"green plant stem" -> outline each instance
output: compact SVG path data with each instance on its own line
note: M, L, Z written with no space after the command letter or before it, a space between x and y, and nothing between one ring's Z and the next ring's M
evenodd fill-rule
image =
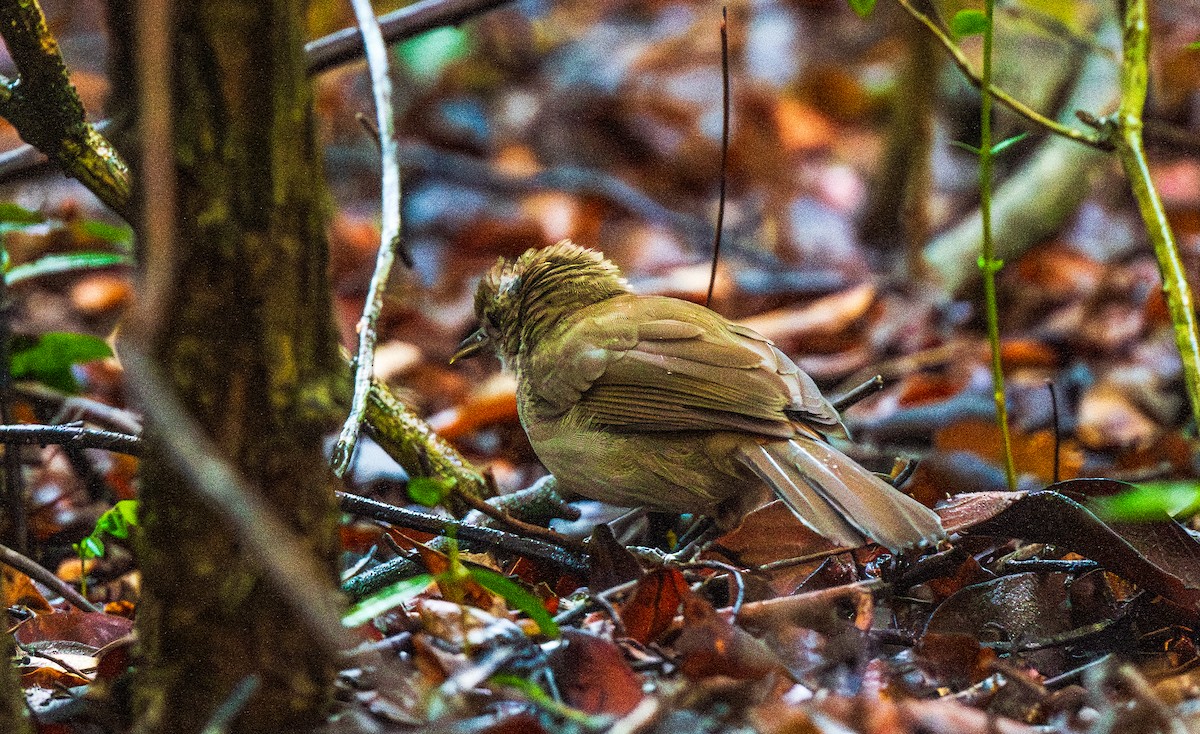
M986 24L983 37L981 132L979 171L979 181L981 196L982 236L982 255L980 261L983 278L988 337L991 349L991 361L994 397L998 427L1001 434L1006 480L1010 489L1016 489L1016 472L1008 424L999 330L999 322L995 275L1001 264L996 258L992 233L991 210L993 161L992 122L992 67L994 0L985 0Z
M1125 4L1122 71L1121 76L1121 103L1116 115L1105 120L1104 131L1110 135L1128 178L1157 258L1163 283L1163 289L1182 362L1184 381L1194 419L1200 426L1200 339L1192 293L1186 278L1186 272L1161 200L1153 185L1143 145L1143 112L1147 91L1149 43L1149 21L1146 0L1128 0Z

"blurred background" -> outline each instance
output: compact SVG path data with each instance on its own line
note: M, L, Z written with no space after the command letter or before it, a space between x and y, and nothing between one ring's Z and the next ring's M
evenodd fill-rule
M912 491L922 498L1003 487L978 293L978 159L965 146L978 145L979 95L933 37L894 1L885 0L864 20L840 0L736 0L728 5L728 69L732 88L725 238L712 306L773 338L832 395L880 373L888 387L848 413L857 458L885 470L898 455L922 458ZM511 383L491 357L451 368L446 359L471 328L473 285L494 260L566 238L602 250L622 267L638 290L703 301L707 290L720 176L722 114L721 7L716 2L511 2L454 27L437 29L393 46L397 126L403 146L403 234L417 267L395 272L383 314L377 371L471 459L492 465L502 489L516 489L541 474L516 419ZM999 108L996 139L1022 135L997 159L996 238L1006 265L1000 274L1001 324L1019 471L1027 488L1082 474L1138 479L1198 474L1175 349L1152 251L1115 157L1056 137ZM1114 109L1120 40L1114 6L1074 0L1021 0L997 4L996 84L1038 111L1084 130L1074 110L1101 116ZM318 74L314 86L330 196L330 267L343 342L350 345L378 247L379 165L376 144L357 116L375 117L364 63L355 61ZM1174 2L1154 5L1151 93L1146 115L1152 170L1194 282L1200 271L1200 50L1200 3ZM0 199L45 214L45 224L7 235L14 265L51 253L128 247L125 226L77 184L54 172L14 172L8 169ZM134 294L127 268L32 280L13 289L17 331L66 330L109 335ZM91 117L102 120L107 93L103 4L86 0L43 4ZM79 367L86 394L121 404L120 373L110 362ZM354 24L349 3L321 0L309 10L312 39ZM375 452L364 451L355 476L360 485L398 477ZM967 5L939 1L918 6L943 20ZM0 122L0 151L21 146L12 127ZM54 491L58 501L78 480L63 470ZM961 48L977 64L979 39L966 38ZM1061 444L1056 451L1051 387L1055 390ZM0 74L12 66L0 50ZM400 6L378 2L380 14Z

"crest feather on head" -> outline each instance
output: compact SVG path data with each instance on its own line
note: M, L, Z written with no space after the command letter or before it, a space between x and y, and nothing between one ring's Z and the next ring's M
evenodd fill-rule
M583 307L631 291L618 267L597 251L564 240L548 247L530 249L511 262L502 258L485 274L476 292L475 311L479 319L499 331L504 351L515 351L526 338L533 337L566 314Z

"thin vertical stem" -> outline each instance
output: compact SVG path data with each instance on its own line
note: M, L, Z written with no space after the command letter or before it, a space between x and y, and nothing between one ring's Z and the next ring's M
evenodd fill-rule
M18 552L24 553L28 552L28 523L24 500L24 490L21 473L20 448L13 444L5 444L3 464L5 492L5 505L9 515L11 542ZM0 272L0 421L5 425L14 425L11 403L11 313L7 283ZM6 246L0 234L0 253L6 252Z
M996 259L992 230L992 177L993 171L992 112L993 99L992 88L992 73L994 0L985 0L986 21L983 38L981 129L979 176L982 224L982 253L979 264L983 272L984 292L988 337L991 348L991 363L997 422L1001 434L1006 480L1010 489L1015 489L1017 476L1013 457L1007 412L999 330L999 321L995 274L1003 264Z
M726 202L727 169L730 128L730 80L728 48L727 7L723 7L720 28L723 93L721 155L719 178L719 193L718 208L715 228L711 270L705 306L710 308L713 295L722 239L723 224Z
M335 474L340 478L349 469L361 430L370 391L377 334L377 322L383 307L383 296L396 253L409 268L413 265L411 257L401 244L400 173L398 144L396 139L392 101L393 88L390 80L387 48L369 0L351 0L361 30L375 103L381 155L381 242L362 315L357 325L359 343L355 361L354 388L351 408L333 452L331 463Z
M1163 283L1163 289L1182 362L1184 383L1195 421L1200 425L1200 336L1192 293L1186 278L1186 272L1161 200L1153 185L1143 145L1143 111L1147 93L1149 42L1149 24L1146 0L1128 0L1125 4L1121 104L1116 116L1114 142L1145 224L1148 236L1154 247ZM1113 133L1113 119L1107 121L1108 133Z

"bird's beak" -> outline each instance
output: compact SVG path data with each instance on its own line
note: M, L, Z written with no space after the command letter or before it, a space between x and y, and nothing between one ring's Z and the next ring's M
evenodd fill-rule
M482 326L474 332L460 343L456 352L450 359L448 363L452 364L457 361L475 357L487 347L491 341Z

